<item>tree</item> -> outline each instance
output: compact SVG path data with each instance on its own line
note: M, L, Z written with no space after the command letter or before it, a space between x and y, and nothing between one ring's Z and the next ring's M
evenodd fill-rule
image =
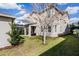
M78 24L79 26L79 22L78 20Z
M24 38L20 36L20 30L17 29L16 24L12 21L11 25L10 23L11 29L12 30L7 33L10 37L12 39L7 40L12 44L10 45L14 45L14 46L24 42L23 38L24 40Z
M49 3L47 4L47 3L35 3L31 5L33 6L33 13L35 13L35 16L32 17L32 18L36 19L39 24L39 26L38 27L40 27L41 30L42 30L43 33L43 44L46 44L46 37L47 35L46 34L47 34L50 25L51 26L53 23L54 22L54 19L56 20L57 18L55 15L53 15L54 12L53 11L52 12L49 10L53 5L56 5L51 3L49 4ZM46 11L46 14L44 15L41 14L44 13ZM47 11L46 10L47 10Z

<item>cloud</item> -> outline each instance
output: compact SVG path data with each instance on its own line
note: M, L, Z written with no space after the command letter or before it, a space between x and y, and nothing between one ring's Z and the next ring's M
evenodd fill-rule
M79 18L77 17L73 17L75 18L70 18L70 20L79 20Z
M20 10L22 8L15 3L0 3L0 8L5 9L16 9Z
M19 11L14 15L19 16L21 15L22 16L18 18L20 19L23 19L26 15L27 14L26 9L25 9L23 4L10 3L0 3L0 9L15 9Z
M19 12L14 15L18 16L16 15L22 15L26 14L26 11L23 7L25 6L22 4L10 3L0 3L0 8L3 9L15 9L19 11Z
M15 23L18 24L26 24L31 22L33 21L28 18L29 14L24 14L23 16L19 17L16 18Z
M58 5L67 5L67 3L58 3Z
M19 11L14 15L18 16L16 15L24 15L26 12L26 10L22 8L25 6L22 4L10 3L0 3L0 9L15 9Z
M26 9L22 8L21 7L21 11L20 9L19 12L15 14L16 16L19 15L23 16L23 15L27 14L27 13Z
M24 5L22 4L17 5L20 7L24 7Z
M15 14L18 15L22 15L26 14L26 11L22 10L21 10L17 13Z
M70 23L73 23L79 21L79 17L73 17L75 18L70 18Z
M79 9L79 7L75 6L73 7L68 7L67 6L66 11L68 11L69 14L74 14L78 13Z
M30 15L28 14L24 14L23 16L15 18L17 19L15 20L24 20Z
M18 6L20 7L19 13L18 11L15 15L18 16L16 15L21 15L21 16L27 13L26 8L25 9L23 4L19 4Z

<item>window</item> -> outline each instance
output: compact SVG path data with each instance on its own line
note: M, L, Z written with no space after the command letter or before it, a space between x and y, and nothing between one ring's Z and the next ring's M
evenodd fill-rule
M60 33L62 30L62 28L60 24Z
M43 32L43 27L41 25L41 32Z
M48 26L48 32L51 32L51 26Z
M47 13L48 15L49 18L51 13L49 9Z
M55 10L53 8L52 10L52 15L56 14L55 13Z
M55 27L55 33L57 29L56 30L57 26L56 24Z

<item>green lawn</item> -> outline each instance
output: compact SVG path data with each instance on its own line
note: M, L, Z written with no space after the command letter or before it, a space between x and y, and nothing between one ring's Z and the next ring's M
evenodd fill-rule
M79 56L79 39L78 39L74 37L72 36L74 35L69 35L62 37L66 39L61 43L53 47L40 55L45 56Z
M28 56L32 55L31 56L35 55L39 55L43 53L52 47L56 46L56 45L65 40L65 39L61 37L55 38L47 38L47 42L46 45L43 45L42 42L41 37L36 36L30 37L26 36L22 36L26 39L23 39L26 41L24 43L18 46L14 47L10 49L1 50L0 53L0 55L9 56L19 56L17 55L21 56L30 55Z

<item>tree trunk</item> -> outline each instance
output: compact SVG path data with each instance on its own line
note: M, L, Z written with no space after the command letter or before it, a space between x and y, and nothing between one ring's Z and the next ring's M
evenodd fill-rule
M46 30L44 30L43 39L43 44L46 44Z

